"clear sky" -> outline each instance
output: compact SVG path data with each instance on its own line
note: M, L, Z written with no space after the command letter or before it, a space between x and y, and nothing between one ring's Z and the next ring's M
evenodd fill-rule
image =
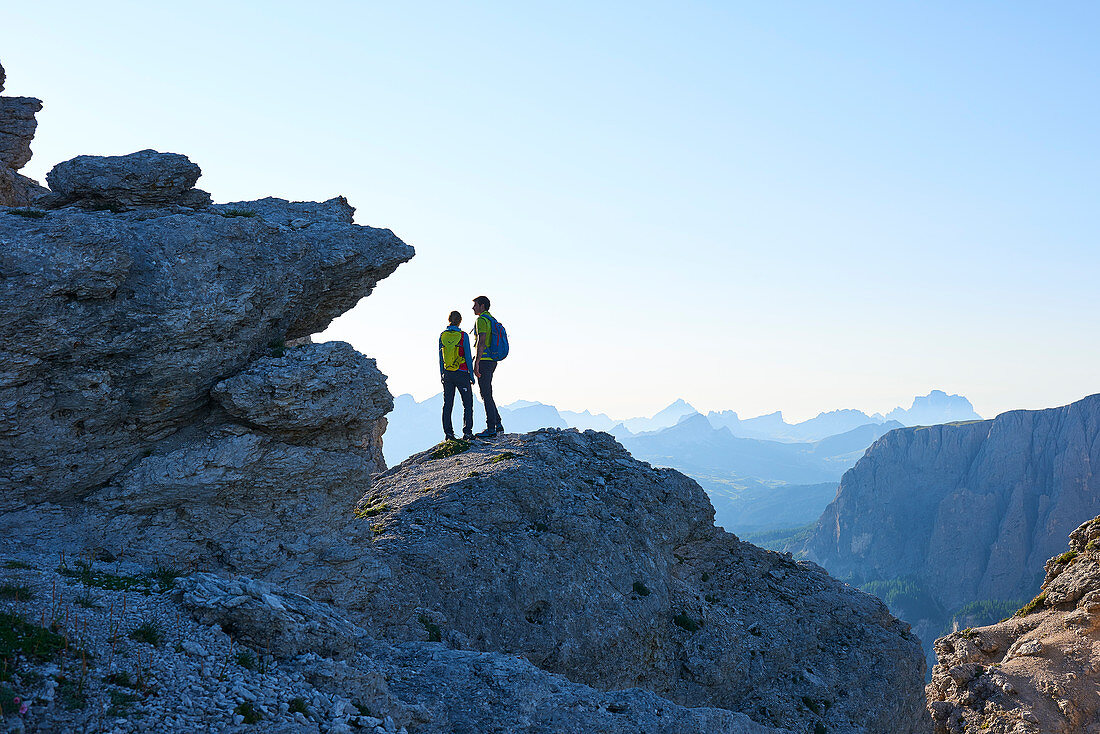
M509 3L327 2L39 2L7 6L0 28L0 59L9 73L6 94L34 95L46 101L27 174L41 179L53 164L79 154L121 154L148 147L187 154L204 169L199 185L221 202L274 195L296 200L348 196L361 224L392 228L418 255L326 333L377 357L393 391L426 397L439 389L434 343L448 312L484 292L511 335L513 353L496 378L498 400L528 399L622 416L649 414L680 396L702 409L735 409L745 417L782 408L789 421L843 406L884 412L934 387L967 395L982 415L1063 404L1100 390L1100 206L1100 5L1092 2L607 2Z

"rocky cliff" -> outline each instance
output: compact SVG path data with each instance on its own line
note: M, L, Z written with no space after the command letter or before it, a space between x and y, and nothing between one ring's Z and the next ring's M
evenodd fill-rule
M1035 570L1062 545L1062 539L1084 519L1100 514L1100 477L1092 468L1100 465L1100 395L1094 395L1067 406L1039 411L1012 411L986 421L899 429L882 436L843 478L835 501L825 510L804 550L835 575L858 584L876 580L903 580L921 589L927 603L904 618L918 626L918 633L934 637L942 631L943 620L959 607L976 600L1009 600L1029 598L1038 581Z
M996 734L1094 734L1100 731L1100 585L1100 516L1081 525L1070 536L1069 550L1047 561L1040 594L1014 616L992 626L963 629L935 641L937 660L927 692L937 734L958 734L981 731Z

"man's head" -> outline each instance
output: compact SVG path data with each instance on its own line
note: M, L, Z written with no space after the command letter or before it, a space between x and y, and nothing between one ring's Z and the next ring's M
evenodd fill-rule
M489 310L490 306L490 299L483 295L473 299L473 311L477 316Z
M456 310L451 312L448 317L449 324L452 326L456 326L460 325L462 320L462 316L460 312Z

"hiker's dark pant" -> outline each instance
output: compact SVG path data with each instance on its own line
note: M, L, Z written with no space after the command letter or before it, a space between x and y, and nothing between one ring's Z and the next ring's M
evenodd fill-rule
M473 404L472 385L469 372L458 370L445 372L443 377L444 399L442 414L442 419L445 436L450 436L454 435L452 419L455 391L459 392L463 406L463 434L472 434L473 424Z
M496 361L484 360L479 363L480 376L478 381L480 393L485 408L488 429L498 429L502 427L501 419L493 395L492 380L497 365Z

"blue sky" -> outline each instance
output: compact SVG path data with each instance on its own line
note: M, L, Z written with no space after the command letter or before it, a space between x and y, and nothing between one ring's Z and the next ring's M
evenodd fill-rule
M450 310L485 292L512 336L514 352L497 377L498 395L625 415L650 413L681 396L703 410L733 408L745 417L781 408L790 420L845 406L883 412L933 388L966 394L981 414L1062 404L1100 390L1098 199L1100 6L1090 3L558 3L526 8L514 3L95 3L43 2L7 9L0 33L0 58L9 73L7 92L44 98L33 162L23 172L41 178L51 165L80 153L119 154L147 147L186 153L204 169L200 185L221 201L276 195L297 200L347 195L361 224L392 228L418 255L326 333L377 357L394 391L425 397L437 389L435 338Z

